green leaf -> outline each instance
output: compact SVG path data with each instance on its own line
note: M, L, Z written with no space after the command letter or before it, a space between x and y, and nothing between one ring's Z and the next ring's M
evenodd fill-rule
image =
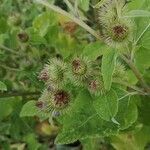
M58 37L55 42L56 42L55 44L55 48L58 49L59 53L65 58L66 58L72 54L80 52L79 51L79 50L77 46L78 46L77 42L69 35L60 32L58 36Z
M140 122L148 126L150 126L150 116L149 118L150 110L150 101L148 96L145 96L141 97L142 102L140 107L139 110L139 118Z
M104 53L106 49L106 45L102 44L101 42L97 41L98 42L91 43L85 46L84 50L83 48L83 54L82 52L83 55L88 57L89 59L94 60L99 56L100 56Z
M128 18L137 17L150 17L150 12L145 10L132 10L129 12L124 16L122 17L130 17Z
M24 137L24 141L27 143L28 149L33 150L38 150L41 145L38 141L39 140L35 137L37 136L32 133L30 133L28 134Z
M87 91L81 91L79 95L77 97L73 106L68 114L64 116L61 122L63 125L63 127L61 131L57 137L55 142L59 144L64 144L71 143L79 139L79 140L87 138L91 138L97 136L97 137L106 135L105 136L116 133L117 129L117 127L115 124L101 120L94 109L92 102L93 101L90 95Z
M100 149L99 139L97 138L88 138L81 140L81 141L83 148L83 150L96 150Z
M127 79L128 83L132 85L137 85L135 84L139 81L138 80L132 70L128 70L126 71Z
M3 118L7 117L12 113L13 109L13 103L15 102L15 98L0 98L0 120L5 119Z
M31 117L35 116L40 117L38 118L42 121L46 119L48 119L48 118L50 114L48 113L46 113L42 111L36 107L36 101L30 101L25 104L24 105L22 108L21 112L20 113L20 117Z
M139 9L148 10L149 4L149 0L141 0L143 1L139 0L132 0L132 1L128 3L128 7L130 10Z
M131 95L129 95L129 93L124 91L123 89L117 89L116 91L118 95L119 100L118 111L117 116L116 114L115 118L120 125L120 129L122 130L126 129L132 125L137 119L138 114L137 109L137 107L135 103L135 100L132 99Z
M149 22L147 26L146 27L143 32L144 32L144 33L140 41L140 44L145 48L149 50L150 50L150 41L149 43L150 39L150 19Z
M38 30L39 35L43 37L47 33L49 26L53 25L57 23L57 18L55 14L56 13L50 12L45 12L41 14L37 17L35 19L33 22L33 27L34 27L37 32Z
M114 70L116 62L117 54L116 56L116 51L114 50L109 50L103 55L102 62L102 68L101 68L104 84L104 86L106 90L110 90L112 82L112 77Z
M0 18L0 35L2 33L6 33L8 29L7 20L5 18L1 17Z
M150 17L146 18L141 17L139 18L135 18L135 22L137 27L136 34L135 40L136 39L138 39L141 35L143 32L144 30L144 33L141 38L141 40L140 40L138 44L141 45L141 44L140 42L144 40L142 39L144 39L146 34L148 34L147 38L149 36L149 34L150 36L150 31L147 27L148 25L150 22ZM149 0L142 0L144 1L138 0L134 0L136 1L131 1L133 2L129 3L130 6L130 4L134 4L131 6L135 7L132 9L136 9L148 11L150 12L150 9ZM146 27L147 29L147 30L145 33L145 31ZM149 43L148 41L147 45ZM146 33L147 32L149 32L149 33Z
M38 114L39 111L37 107L36 106L36 101L30 101L25 104L24 105L20 113L20 117L30 116L34 116Z
M130 150L142 150L146 149L146 145L147 145L150 139L150 134L147 133L150 133L150 129L149 126L143 126L141 130L137 132L133 131L134 132L129 131L125 133L126 132L111 137L111 143L116 150L125 150L129 149L130 146Z
M150 66L150 60L149 62L150 54L150 50L143 47L142 47L136 52L135 57L135 63L138 68L143 72L144 72L144 70L149 68Z
M150 131L150 126L143 126L143 127L139 132L135 133L134 137L135 135L135 142L137 142L133 145L137 145L137 149L141 150L145 149L145 148L147 144L150 140L150 133L149 135Z
M7 87L4 83L0 81L0 91L7 91Z
M118 98L116 92L113 91L115 90L111 90L109 91L104 95L99 96L94 102L94 107L99 116L103 119L107 121L109 121L117 114L118 110Z
M4 118L9 116L14 110L15 108L16 110L15 105L19 100L20 102L20 98L18 97L19 98L13 97L9 97L11 98L0 98L0 120L4 119Z
M90 0L79 0L79 5L84 11L88 11L89 9Z

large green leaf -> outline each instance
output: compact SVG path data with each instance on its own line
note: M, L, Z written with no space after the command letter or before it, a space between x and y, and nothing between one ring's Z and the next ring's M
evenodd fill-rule
M55 13L51 12L45 12L36 17L34 21L33 22L33 27L34 27L36 31L39 31L37 32L41 35L39 36L43 36L47 33L49 26L53 25L57 23L57 18Z
M96 111L101 118L107 121L109 121L117 114L118 110L118 98L116 92L113 90L108 91L105 95L103 95L99 96L94 102L94 106Z
M115 90L118 96L118 111L116 117L115 115L115 119L120 125L120 129L123 130L128 128L129 127L137 120L138 114L136 103L139 99L137 98L135 98L131 95L134 93L130 93L121 88L117 87L114 87Z
M136 36L136 41L138 41L138 44L143 46L144 47L145 47L144 45L146 44L146 49L148 47L148 50L149 48L147 45L148 43L150 42L146 43L148 40L150 35L150 29L149 31L150 27L150 16L145 19L146 18L135 18L135 22L137 27ZM141 11L139 14L139 15L143 15L142 14L145 16L147 16L149 14L148 12L150 12L149 2L148 0L145 0L141 2L140 0L141 4L140 9L141 9L147 12L147 15L146 14L144 15Z
M144 33L140 41L141 46L142 46L147 49L150 50L150 41L149 43L150 39L150 20L149 18L149 22L145 28L143 32Z
M94 60L99 56L101 56L106 50L106 45L102 44L101 42L97 41L98 42L91 43L86 46L85 47L83 50L83 55L87 56L89 59Z
M41 121L47 119L49 119L47 118L51 115L50 114L43 111L39 109L38 108L36 105L36 101L32 101L34 100L30 101L25 104L24 105L22 108L21 112L20 113L20 117L29 117L38 116Z
M102 62L102 68L101 68L104 84L104 86L106 90L110 90L112 82L112 77L114 70L116 62L117 54L116 56L116 51L112 49L113 50L109 50L103 55Z
M38 140L35 134L31 133L28 134L22 139L27 143L28 149L33 150L38 150L41 145L38 141Z
M87 91L82 91L78 96L70 112L65 116L63 118L61 121L62 124L63 122L63 127L60 133L57 137L56 139L56 143L62 144L67 143L71 143L79 139L83 139L93 137L105 136L115 133L117 130L116 126L112 123L101 120L100 118L95 111L93 107L92 102L93 101L90 95Z
M141 122L146 125L149 126L150 126L150 116L149 118L150 110L150 98L147 96L143 96L145 97L141 97L142 102L140 107L139 108L139 118L140 122Z
M138 68L143 72L144 72L146 68L147 70L150 66L150 60L149 62L150 54L150 50L143 47L142 47L136 52L135 57L135 63Z
M36 106L36 101L30 101L26 103L23 107L20 113L21 118L22 117L29 116L33 116L37 115L39 111L37 107Z
M0 98L0 120L4 119L4 118L9 116L13 111L14 110L14 106L16 102L18 99L13 97L9 97L11 98Z
M0 120L3 119L9 115L10 115L13 110L11 103L12 102L5 100L7 101L4 100L3 102L0 98Z
M143 126L141 130L137 132L133 131L119 134L120 135L112 136L111 139L111 143L116 150L128 150L130 146L130 150L144 150L146 146L150 140L150 130L149 126Z
M148 9L149 5L149 0L141 0L143 1L139 0L132 0L132 1L128 3L128 7L130 10L139 9L143 9L146 10L144 9L148 10L149 8Z

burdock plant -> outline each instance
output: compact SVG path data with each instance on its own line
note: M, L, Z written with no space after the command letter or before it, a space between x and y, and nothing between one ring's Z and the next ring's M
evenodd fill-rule
M124 0L105 0L101 1L98 11L98 21L95 26L95 20L90 22L95 28L97 27L96 31L87 25L80 17L80 10L78 13L78 4L75 2L76 9L70 14L59 8L44 1L38 0L38 2L51 9L68 17L94 36L99 41L93 42L93 37L92 44L88 43L91 36L89 36L84 48L82 44L79 43L83 42L75 36L73 40L77 39L78 46L74 47L78 50L72 52L72 44L69 48L70 40L70 35L68 41L66 42L70 53L66 55L63 45L60 58L51 58L39 75L39 80L42 80L45 84L45 89L41 96L36 104L36 108L44 112L48 113L50 118L57 120L60 124L61 129L56 139L56 143L63 144L67 144L80 140L86 148L84 149L96 150L96 148L91 146L98 138L98 140L103 137L109 137L113 139L112 135L118 136L120 141L119 133L121 133L121 137L124 132L128 134L128 132L134 136L136 136L132 130L136 129L139 124L143 126L144 121L138 118L138 107L143 107L141 104L143 99L147 98L150 93L150 89L144 78L145 73L149 71L149 64L141 65L142 59L138 59L139 55L146 56L143 52L147 51L147 44L145 47L144 42L139 44L150 26L149 23L138 38L134 37L137 24L133 16L139 17L139 13L130 15L132 12L128 13L127 6L128 2ZM136 83L130 83L127 79L137 78ZM131 77L128 73L132 71L133 75ZM61 45L59 48L56 43L56 48L61 49ZM73 1L71 1L70 5L72 5ZM138 56L135 52L139 52ZM68 7L73 9L75 7Z

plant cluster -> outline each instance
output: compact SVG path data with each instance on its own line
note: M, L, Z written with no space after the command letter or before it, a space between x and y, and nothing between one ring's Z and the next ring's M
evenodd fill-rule
M142 95L149 95L150 90L146 82L141 77L140 73L126 57L132 53L129 49L133 50L135 48L134 37L136 30L136 23L132 17L126 17L128 11L127 6L127 2L123 0L122 1L112 0L107 0L102 2L98 9L98 17L99 37L107 46L103 47L105 52L101 55L95 55L95 59L91 58L90 55L82 53L76 55L72 55L67 58L54 58L46 65L39 75L39 78L45 82L46 87L39 101L43 103L42 110L49 110L50 116L50 123L52 123L54 118L64 118L59 122L64 125L61 132L55 140L60 143L67 143L72 142L78 139L84 139L86 135L77 133L81 130L88 129L90 123L96 121L91 129L93 132L88 136L94 137L98 134L102 136L112 135L116 132L124 130L130 127L137 119L137 107L132 99L133 97L129 94L135 91ZM144 89L135 87L130 85L126 68L125 63L129 65L141 83ZM74 119L78 117L83 120L78 122L73 130L71 126L73 121L69 119L71 115ZM93 129L97 126L99 121L104 123L99 124L98 128L95 135ZM86 107L92 111L86 114ZM88 114L90 114L89 120L84 118L88 118ZM82 113L86 115L82 118ZM108 122L112 126L107 126ZM66 112L70 114L66 116ZM99 131L99 129L103 129L103 131ZM133 107L131 112L130 107ZM123 58L123 61L119 58ZM56 116L52 114L57 114ZM79 134L77 137L76 134Z
M148 0L136 0L132 1L122 0L48 0L50 1L42 0L27 1L21 0L5 0L0 2L0 88L0 136L0 149L8 149L17 148L39 150L49 149L49 142L57 135L55 142L56 149L61 149L64 145L80 141L84 150L109 149L123 150L129 148L143 150L149 148L150 138L149 134L150 130L149 113L150 103L149 99L150 93L150 63L149 59L150 55L149 51L150 47L149 42L150 32L150 9Z
M44 68L39 74L38 78L44 82L46 87L46 88L43 92L41 97L39 99L38 103L42 104L43 107L39 106L39 108L43 110L53 114L53 111L62 112L67 110L70 106L74 99L78 94L78 91L74 96L72 89L70 89L70 85L71 86L77 89L84 89L88 90L92 97L97 96L105 95L107 91L104 86L104 83L102 77L101 69L101 65L100 61L96 60L91 61L87 58L89 57L77 56L73 56L73 57L66 61L60 58L52 58L49 62L49 63L44 66ZM113 75L112 75L114 79L123 80L122 77L125 73L125 66L123 66L119 61L115 62L117 63L114 69Z

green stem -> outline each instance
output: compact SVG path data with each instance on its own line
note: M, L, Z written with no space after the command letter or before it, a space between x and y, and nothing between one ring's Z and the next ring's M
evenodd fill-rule
M0 67L1 67L7 70L14 71L16 72L17 70L17 72L20 71L20 70L16 68L12 68L8 66L1 64L0 63Z
M128 87L133 90L136 91L141 95L149 95L150 93L147 93L145 92L141 89L135 86L129 84L123 81L121 81L117 79L113 79L113 82L116 83L117 83L124 86Z
M146 91L146 92L150 93L150 89L146 83L138 69L136 67L131 60L128 60L125 56L121 55L121 57L129 66L132 70L135 75L141 84L142 86Z
M9 93L7 93L3 92L5 93L0 93L0 98L10 97L23 96L21 97L26 96L33 96L40 95L40 92L15 92L11 93L13 92Z
M85 23L79 19L65 11L58 7L51 4L50 4L44 0L35 0L36 2L45 6L58 13L63 14L61 15L65 16L70 19L76 23L80 26L84 28L85 30L98 39L101 39L99 35L98 36L97 32L94 31L96 30L94 30Z
M6 50L7 51L13 54L18 55L17 51L16 53L15 50L9 48L3 45L0 45L0 49Z

